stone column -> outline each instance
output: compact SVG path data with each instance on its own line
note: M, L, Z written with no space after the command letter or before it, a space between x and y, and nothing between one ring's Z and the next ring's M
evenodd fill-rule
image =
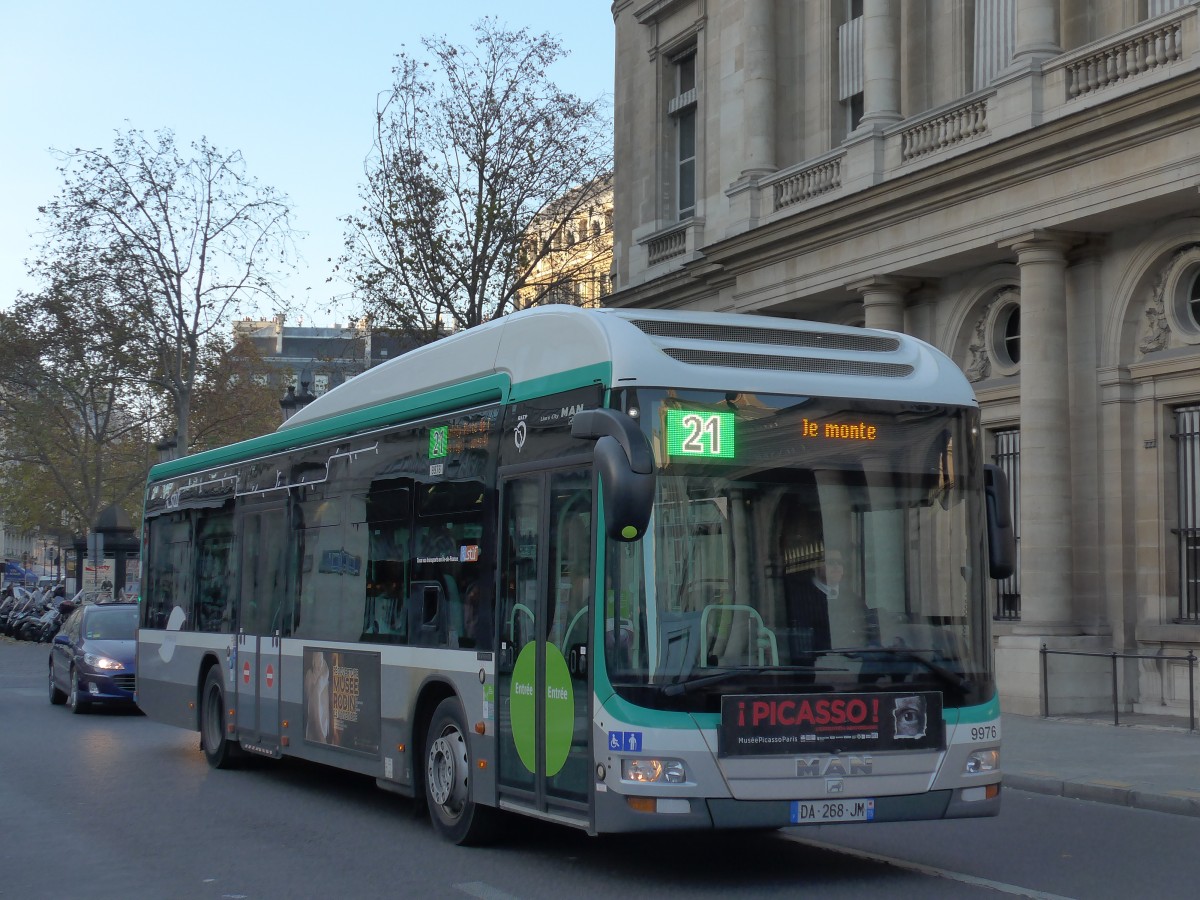
M866 327L900 332L904 332L905 295L921 283L918 279L890 276L875 276L852 284L848 286L862 296Z
M1070 419L1066 285L1066 251L1071 242L1064 236L1035 231L1006 243L1017 255L1021 286L1020 402L1021 456L1020 462L1021 546L1021 631L1050 635L1078 631L1072 620L1072 555Z
M1038 61L1061 53L1058 8L1058 0L1015 0L1015 40L1014 61Z
M884 126L901 120L900 100L901 4L892 0L864 0L863 37L864 113L859 127Z
M775 102L776 72L774 18L774 0L743 0L744 38L743 124L745 140L744 167L740 177L746 178L775 172L776 113Z

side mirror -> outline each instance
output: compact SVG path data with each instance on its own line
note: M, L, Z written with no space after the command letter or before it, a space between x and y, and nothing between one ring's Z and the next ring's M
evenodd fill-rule
M990 576L994 579L1009 578L1015 570L1015 535L1010 506L1008 482L1004 473L997 465L984 465L984 482Z
M577 438L595 440L594 463L600 478L606 533L613 540L627 542L639 540L644 534L652 511L655 489L653 455L647 438L635 421L624 412L602 408L581 411L575 414L572 423L572 435Z
M436 581L413 581L410 585L407 607L408 615L408 631L411 644L415 646L445 646L448 638L446 600L444 589L441 583Z

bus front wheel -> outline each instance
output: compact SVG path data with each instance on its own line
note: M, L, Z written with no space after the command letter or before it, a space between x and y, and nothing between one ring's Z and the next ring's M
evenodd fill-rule
M478 844L490 842L495 837L497 810L475 803L471 798L472 761L461 709L457 699L450 697L442 701L435 710L426 737L425 789L432 823L437 833L457 844Z
M200 723L201 747L209 764L215 768L231 768L236 764L240 749L228 738L226 730L226 715L223 684L219 667L214 665L208 670L201 696Z

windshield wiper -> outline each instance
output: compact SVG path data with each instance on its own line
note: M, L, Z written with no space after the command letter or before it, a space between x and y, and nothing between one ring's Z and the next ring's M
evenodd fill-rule
M963 675L918 654L935 652L928 648L866 646L868 647L854 647L832 648L828 650L815 651L815 655L843 655L857 657L872 655L890 656L917 663L940 678L945 683L963 693L970 691L973 687L973 683Z
M806 666L774 666L750 668L740 668L725 670L685 681L676 682L665 685L660 688L661 693L667 696L675 696L686 694L705 686L731 680L744 676L755 676L774 673L788 674L793 673L840 672L849 671L845 668L804 665Z

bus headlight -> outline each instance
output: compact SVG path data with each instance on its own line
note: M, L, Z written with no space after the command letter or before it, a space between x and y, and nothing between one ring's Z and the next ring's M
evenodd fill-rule
M682 761L674 759L639 758L637 759L622 759L622 780L640 783L660 783L681 784L687 781L686 767Z
M972 751L968 756L964 766L964 774L971 775L981 774L994 771L999 768L999 749L994 749Z

